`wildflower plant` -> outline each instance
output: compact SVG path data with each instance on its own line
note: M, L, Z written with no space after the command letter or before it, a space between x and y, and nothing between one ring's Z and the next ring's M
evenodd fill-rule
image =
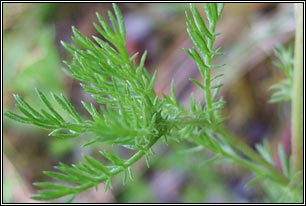
M80 193L90 188L96 187L104 181L106 190L111 186L112 178L119 173L124 173L125 178L132 178L132 166L144 156L149 163L149 157L152 153L153 147L158 141L181 141L186 140L215 152L215 158L225 158L237 163L251 170L255 175L254 179L249 182L249 186L263 181L273 184L277 188L284 188L283 192L296 186L300 171L295 170L281 147L279 151L283 168L282 172L274 167L273 159L268 145L258 145L256 151L234 135L224 126L223 122L226 117L221 114L224 102L217 94L222 84L219 79L223 74L213 75L212 70L219 69L224 65L213 65L213 59L222 53L220 48L215 48L215 41L219 34L215 29L220 18L224 7L223 3L204 3L207 22L201 15L196 6L191 4L189 9L186 13L188 34L195 47L184 50L196 62L202 80L189 79L201 89L205 97L205 102L197 102L191 95L190 100L190 108L186 108L181 105L176 95L173 83L171 87L171 96L165 95L160 99L154 90L154 85L157 73L151 76L144 67L147 53L129 55L126 46L126 31L122 15L117 5L113 4L113 12L107 12L111 24L97 13L99 24L94 24L95 28L103 38L93 37L94 41L90 40L74 27L72 28L74 44L61 43L71 54L74 60L65 63L68 67L67 72L74 78L80 81L82 88L96 100L98 106L82 101L84 107L90 115L89 120L79 114L73 105L65 96L52 93L53 102L43 93L36 88L37 94L44 106L41 110L34 108L19 96L14 95L20 114L7 111L6 116L17 121L50 130L49 136L59 137L64 140L72 138L89 137L87 142L83 146L89 147L93 144L100 143L128 148L133 151L133 155L127 159L122 158L115 150L106 150L99 151L102 158L85 155L83 161L72 165L60 163L55 167L56 171L44 171L44 174L54 179L48 182L38 182L33 184L40 189L32 198L38 200L49 200L67 196L67 201L71 201ZM290 78L284 82L272 88L278 91L272 96L272 102L277 102L281 100L289 100L292 82L292 57L282 49L277 52L282 64L276 63ZM301 201L301 197L296 195L289 201ZM61 111L55 110L54 101L61 107ZM142 55L139 65L136 61L137 55ZM300 194L300 189L294 194Z

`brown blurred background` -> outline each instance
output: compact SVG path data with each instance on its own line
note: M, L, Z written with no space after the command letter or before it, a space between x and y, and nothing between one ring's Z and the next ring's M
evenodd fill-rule
M283 78L283 74L273 66L275 46L281 44L287 46L292 44L295 27L293 8L293 4L283 3L243 3L241 4L226 4L222 18L217 28L221 34L217 39L217 47L221 46L224 54L216 59L216 63L226 63L225 68L215 71L225 73L221 93L227 103L223 113L229 117L226 123L228 127L251 145L261 142L265 138L272 142L272 147L283 140L288 150L290 129L289 121L290 105L285 103L276 105L267 103L271 94L268 88ZM98 35L91 23L97 22L95 11L106 17L107 11L112 9L111 4L105 3L45 3L41 4L25 3L3 3L3 110L14 109L13 94L18 94L36 106L41 105L34 91L36 87L44 92L65 93L82 113L81 99L91 101L89 96L80 88L79 83L64 74L62 60L71 58L60 44L60 40L71 43L71 25L76 26L85 36ZM260 187L245 190L244 185L251 176L248 171L228 163L213 165L202 164L211 154L207 151L201 151L194 154L183 154L191 145L175 143L167 145L158 144L149 170L143 161L134 166L135 180L123 185L119 176L115 181L113 189L105 193L102 184L98 191L91 190L80 195L74 202L253 202L268 201ZM149 51L146 66L151 73L158 71L156 91L159 96L170 93L170 83L173 78L180 102L187 107L191 93L199 100L203 100L203 95L197 87L188 80L190 77L199 78L196 65L182 49L193 47L187 35L184 11L189 8L189 4L169 3L121 3L117 4L123 12L127 29L127 46L130 53ZM50 170L59 161L70 163L80 160L83 153L89 153L100 148L81 148L77 140L62 141L48 136L48 132L34 127L14 122L4 117L3 128L3 201L7 203L34 202L28 196L36 191L32 185L34 181L46 180L42 174L42 170ZM202 4L198 7L203 11Z

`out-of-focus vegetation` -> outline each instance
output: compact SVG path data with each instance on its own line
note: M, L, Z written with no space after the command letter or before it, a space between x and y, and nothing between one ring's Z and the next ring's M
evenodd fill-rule
M267 138L274 145L279 142L284 142L285 148L289 154L290 126L288 104L272 105L267 104L271 92L267 88L284 77L272 64L274 47L279 44L291 44L294 32L293 4L258 4L227 4L221 22L217 30L222 33L218 40L217 44L222 46L224 54L219 61L226 64L223 92L227 102L225 111L229 118L227 125L249 143L253 145ZM13 108L14 101L12 95L18 93L34 105L41 105L33 89L38 88L43 91L67 94L81 111L80 99L91 99L88 95L82 93L77 82L65 76L61 61L66 58L58 40L70 41L71 25L75 25L83 33L90 37L94 31L92 24L95 20L95 11L105 15L110 8L110 4L62 4L46 3L42 4L7 3L3 5L4 16L3 55L3 97L4 109ZM166 146L156 145L156 153L160 154L154 156L148 169L142 161L134 167L136 175L133 182L128 181L126 185L122 186L120 177L113 184L113 189L105 193L102 186L98 191L90 191L77 198L75 202L264 202L270 200L261 187L248 189L243 186L251 177L249 173L243 169L226 162L216 165L209 163L211 154L201 149L190 151L190 145L179 144ZM199 75L193 62L181 49L190 47L191 43L187 36L184 11L189 6L185 4L133 4L125 3L119 5L124 14L127 28L128 48L131 52L148 50L149 55L146 67L151 71L158 70L157 94L170 93L170 81L174 79L180 101L186 105L191 91L199 99L203 98L199 90L187 80L191 77L195 78ZM48 138L48 133L32 127L15 123L5 118L3 124L4 166L4 202L33 202L28 196L35 191L30 183L46 178L41 176L41 170L50 170L55 163L59 161L70 163L81 157L81 153L91 153L86 149L80 149L80 143L73 141L62 142L54 138ZM276 154L275 161L279 166ZM191 155L184 155L185 151Z

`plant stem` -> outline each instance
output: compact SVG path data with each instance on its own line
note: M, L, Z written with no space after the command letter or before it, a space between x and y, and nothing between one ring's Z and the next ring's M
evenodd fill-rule
M303 167L303 108L303 44L303 4L299 3L295 3L296 11L296 17L297 21L296 28L295 40L294 67L293 76L292 111L291 120L292 128L292 143L291 147L293 159L294 163L295 171L300 171Z
M145 152L147 151L159 140L162 135L156 135L148 144L145 149L146 150L141 150L139 151L135 154L129 159L127 161L125 165L126 165L126 168L132 165L136 162L147 153Z
M270 173L270 178L276 181L281 184L286 185L290 182L289 181L287 177L285 176L272 165L264 159L264 158L251 148L251 147L241 140L225 127L221 125L218 129L218 132L224 136L229 143L230 144L235 148L243 153L246 157L250 159L256 163L261 165L267 169Z
M213 109L212 108L213 101L211 91L211 69L206 69L205 72L205 76L204 78L205 82L205 86L206 90L205 93L205 97L207 105L207 108L209 112L210 120L213 124L215 122L215 118ZM214 48L213 47L215 41L215 37L211 38L207 38L208 47L212 52ZM211 65L212 63L213 58L213 54L209 54L209 57L205 58L205 64L207 65ZM215 27L212 27L211 30L214 34L215 30Z
M207 69L205 75L205 86L206 90L205 93L205 97L207 105L207 110L209 111L210 121L213 122L215 121L213 109L212 111L212 105L211 88L211 73L210 69ZM211 60L210 60L206 62L209 66L211 64Z
M110 173L111 177L116 175L124 171L129 167L131 166L145 155L147 150L148 150L160 139L162 135L156 135L147 145L144 149L145 150L140 150L136 153L130 158L128 159L122 167L118 167L111 171ZM77 194L88 189L97 185L97 183L95 183L91 182L91 183L86 184L79 187L75 188L75 194ZM104 182L109 178L105 176L101 176L101 178L98 178L98 181L100 182ZM70 191L67 191L67 194L70 194ZM32 199L34 197L33 195Z
M238 151L240 151L246 157L254 163L260 165L265 168L268 173L269 178L281 184L286 185L289 183L289 179L285 176L265 159L254 150L247 144L244 142L229 130L222 124L217 126L216 125L215 132L222 135L228 143L229 144ZM203 125L204 120L200 119L198 119L186 118L188 117L176 120L170 122L169 119L170 124L174 125L180 122L186 124L199 125L197 126ZM255 171L252 164L247 165L247 161L243 161L240 159L235 159L235 161L243 166L245 166L249 169L255 172ZM234 159L234 156L229 157ZM201 143L197 143L200 144L201 146Z

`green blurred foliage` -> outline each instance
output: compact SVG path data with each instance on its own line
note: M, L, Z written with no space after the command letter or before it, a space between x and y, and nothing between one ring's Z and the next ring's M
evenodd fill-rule
M33 88L39 88L43 91L52 91L58 93L65 91L64 84L64 77L61 64L55 40L55 29L52 17L57 6L58 5L49 3L45 4L3 3L3 10L4 29L3 36L3 91L4 109L13 108L14 101L12 95L17 93L24 97L35 106L42 105ZM3 125L4 133L4 153L12 164L17 166L14 173L5 172L3 189L5 202L9 202L16 201L17 196L16 187L21 184L17 184L11 179L16 179L25 178L24 175L28 174L29 168L19 171L24 167L28 167L30 163L25 158L36 159L36 157L30 158L31 154L25 154L26 150L19 150L20 144L24 147L29 147L33 154L38 150L38 143L43 149L43 142L49 142L49 138L45 138L42 142L41 137L48 135L37 128L27 125L17 124L5 118ZM66 145L61 154L58 150L56 155L58 156L72 149ZM4 171L9 170L11 164L4 164ZM25 131L21 134L17 135L17 131ZM49 145L52 151L53 143ZM40 154L42 158L46 154Z
M10 92L19 93L25 96L33 97L31 96L34 95L33 89L37 87L44 91L62 92L64 90L63 83L63 73L61 69L61 65L56 46L54 27L52 23L46 23L46 20L50 13L54 8L54 4L4 4L4 20L5 28L3 38L3 57L4 93Z

